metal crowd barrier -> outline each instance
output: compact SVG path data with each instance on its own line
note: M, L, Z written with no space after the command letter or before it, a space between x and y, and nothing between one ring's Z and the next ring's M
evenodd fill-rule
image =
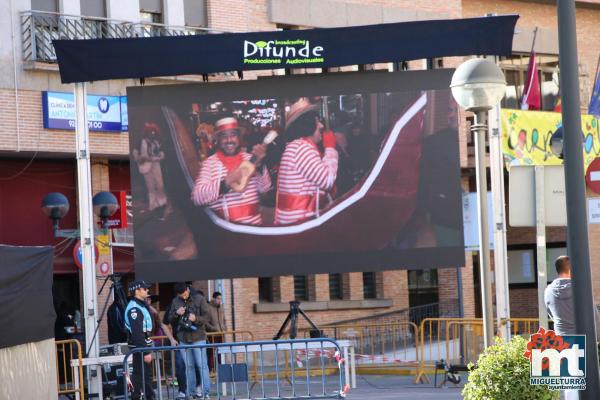
M132 358L137 354L152 354L154 360L166 358L166 354L179 350L192 349L214 349L221 361L215 367L215 374L211 382L211 397L219 399L229 398L268 399L301 398L310 399L333 398L344 398L346 391L344 369L341 365L339 357L332 359L326 356L329 350L341 355L341 348L334 339L312 339L224 343L210 343L199 345L159 346L133 349L125 355L123 362L123 370L127 371ZM152 386L157 399L170 398L171 394L165 384L161 369L141 362L142 378L146 368L152 368ZM132 382L132 375L124 378L125 400L130 398L128 387ZM338 373L332 377L327 374L332 365L336 365ZM256 381L252 382L252 371L257 370ZM143 378L142 387L146 384Z
M82 353L80 341L73 339L61 340L55 341L56 345L57 386L59 395L74 395L80 399L84 399L84 380L83 367L81 362L82 358ZM79 367L71 368L71 360L76 358L79 360Z
M539 328L539 318L508 318L500 320L500 325L498 330L500 331L500 328L506 325L510 326L511 335L521 335L527 338L531 335L537 332ZM549 325L553 322L549 319Z
M222 343L230 343L239 341L244 342L254 342L254 336L252 332L244 330L228 330L230 331L212 332L207 332L207 342L215 344ZM208 349L208 351L213 353L213 356L208 355L212 365L209 365L211 372L210 374L213 379L216 375L216 371L220 362L219 358L216 353L215 349ZM253 361L253 367L251 373L251 375L253 386L258 383L258 370L257 353L252 353Z
M404 368L415 368L417 374L419 367L418 325L409 321L400 321L392 323L370 324L356 324L338 325L322 328L323 333L337 340L348 340L352 342L356 353L355 355L358 373L381 373L392 369L397 370ZM305 336L310 334L310 329L303 329Z
M415 382L430 382L427 374L433 372L437 362L443 359L449 364L465 365L471 362L475 363L483 348L483 333L482 320L477 318L425 318L419 326L409 321L382 324L362 325L352 324L323 327L324 334L332 338L254 342L254 337L251 331L232 331L208 333L209 344L201 346L170 346L166 336L152 338L157 345L153 348L134 350L131 354L142 351L152 351L154 355L152 365L143 365L152 369L152 385L157 391L157 399L174 398L176 394L175 375L175 351L187 348L206 348L211 365L210 375L217 398L236 397L279 399L284 397L331 398L343 397L344 369L338 365L335 353L343 354L337 340L349 341L350 354L343 353L344 357L356 362L359 373L395 373L403 367L416 368ZM77 340L56 341L57 383L59 396L73 394L82 400L84 393L84 376L81 347ZM537 332L539 325L538 318L511 318L502 320L498 329L506 325L510 326L511 334L527 336ZM331 389L332 374L340 377L340 383ZM298 394L300 381L305 394ZM308 329L303 329L306 337L310 333ZM129 354L125 359L126 364L131 359ZM313 387L320 382L321 387Z
M466 366L470 363L476 363L479 356L484 351L483 332L483 321L479 320L464 320L462 321L451 321L447 323L446 336L445 340L446 344L446 351L444 360L449 364Z
M427 318L421 322L419 332L420 336L419 345L420 366L416 377L415 382L429 382L426 372L427 368L431 369L435 368L435 362L443 359L450 364L466 365L471 362L475 364L483 349L483 321L479 318ZM511 335L521 335L527 337L537 332L539 328L539 320L535 318L510 318L501 320L497 332L500 332L503 326L509 326Z
M478 340L477 331L474 327L482 323L480 318L425 318L421 323L419 331L420 335L419 345L420 350L418 355L420 364L417 375L415 379L415 383L419 383L430 382L426 374L426 368L434 369L436 362L443 359L446 360L451 356L456 353L456 348L460 352L462 341L465 336L472 341ZM476 360L479 354L473 350L470 356ZM465 329L469 329L468 335L460 336Z
M161 385L165 385L168 388L174 388L176 382L174 378L176 369L175 360L175 350L160 355L153 360L153 376L155 380L160 377L161 381ZM238 340L245 342L254 342L254 336L252 332L244 330L228 330L230 331L212 332L207 332L207 344L216 343L229 343ZM217 366L220 362L218 357L214 353L215 349L208 347L207 352L211 380L215 378ZM250 375L253 385L258 384L258 370L257 355L253 353L253 366ZM167 336L155 336L150 339L160 346L171 346ZM210 353L213 353L212 357Z

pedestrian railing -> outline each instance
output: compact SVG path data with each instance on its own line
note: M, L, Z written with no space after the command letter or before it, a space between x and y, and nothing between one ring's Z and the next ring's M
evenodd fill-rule
M61 340L55 341L56 345L56 358L57 380L58 395L74 395L83 400L84 398L84 378L82 362L82 353L81 346L78 340L72 339L67 340ZM79 359L78 367L71 367L71 360Z
M26 11L20 13L21 19L22 47L22 55L23 61L34 61L52 63L56 62L56 56L52 40L61 39L75 40L80 39L105 39L143 37L199 35L216 32L211 29L186 26L171 26L155 23L123 21L97 17L91 17L50 12L36 11Z
M146 379L151 379L151 385L156 394L156 399L162 399L166 389L169 396L160 368L156 369L150 364L140 361L143 354L152 354L154 359L164 359L166 354L179 350L196 349L214 349L220 362L215 367L215 373L211 381L211 397L219 398L272 399L295 398L317 399L322 398L343 398L348 390L343 365L345 361L341 356L341 348L334 339L311 339L223 343L210 343L199 345L159 346L144 348L135 348L125 355L123 363L123 370L128 371L127 365L134 359L134 372L124 377L125 399L130 399L129 389L136 390L146 387ZM328 375L334 366L336 374ZM147 372L148 368L152 369L151 378ZM255 379L251 376L256 368ZM333 357L328 356L330 352L334 353Z

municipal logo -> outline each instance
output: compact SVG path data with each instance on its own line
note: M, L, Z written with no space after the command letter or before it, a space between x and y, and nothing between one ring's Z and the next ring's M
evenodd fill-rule
M586 374L585 351L586 342L585 335L556 335L554 331L545 329L540 327L538 332L530 337L524 356L530 360L530 385L547 385L550 390L563 390L567 389L586 390Z

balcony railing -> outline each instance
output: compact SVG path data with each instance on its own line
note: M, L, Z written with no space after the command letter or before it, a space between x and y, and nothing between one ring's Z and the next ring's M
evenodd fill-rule
M204 28L181 26L169 26L161 24L122 21L103 18L88 17L35 11L21 12L21 24L23 57L24 61L52 63L57 62L52 40L57 39L86 39L119 38L196 35L217 32Z

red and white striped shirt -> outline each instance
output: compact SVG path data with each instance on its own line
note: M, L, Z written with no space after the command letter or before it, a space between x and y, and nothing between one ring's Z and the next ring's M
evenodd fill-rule
M279 171L277 202L275 213L275 224L281 225L293 223L316 215L316 211L323 202L322 195L333 187L336 178L338 166L338 152L333 148L326 148L322 158L315 144L303 137L292 141L287 144L281 160Z
M192 192L192 202L198 206L207 205L221 217L232 222L253 225L262 225L259 198L259 193L265 193L271 189L271 180L267 170L258 171L251 177L245 190L240 193L231 191L223 195L219 195L221 183L229 172L215 153L206 159L202 164ZM244 161L250 160L252 154L242 153Z

